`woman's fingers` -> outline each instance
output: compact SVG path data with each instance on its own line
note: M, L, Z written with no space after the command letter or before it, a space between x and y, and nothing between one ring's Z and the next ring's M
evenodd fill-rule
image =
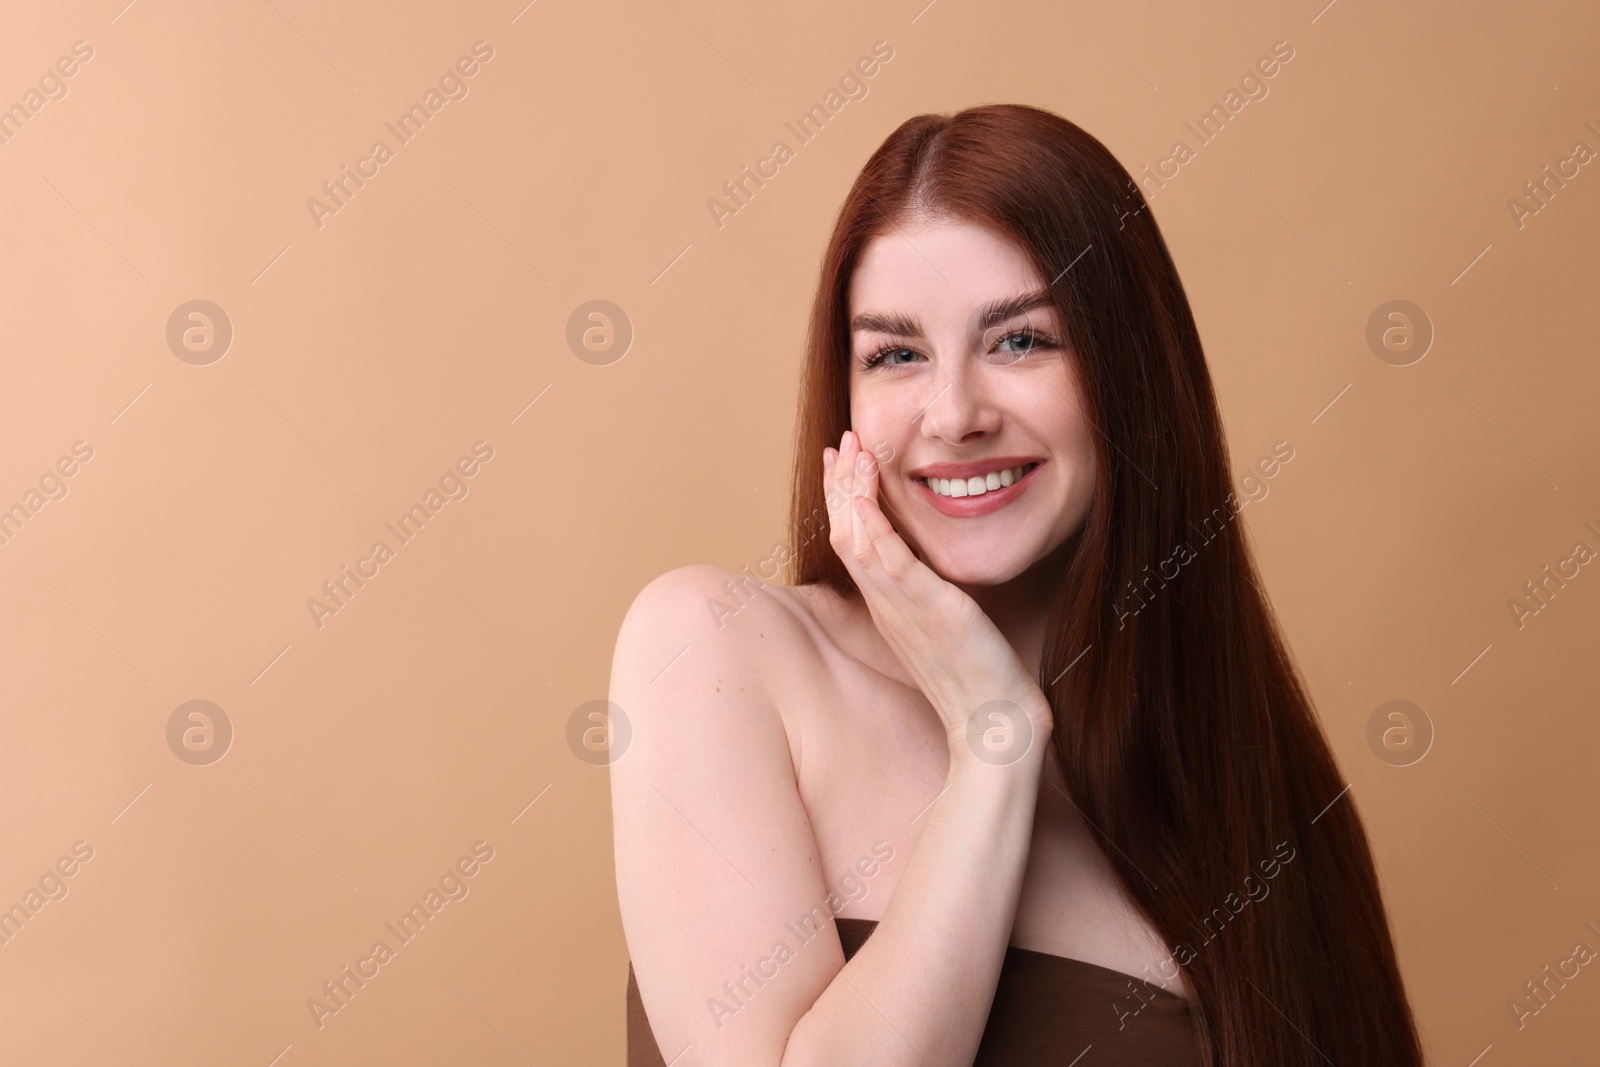
M852 503L860 527L885 575L903 586L912 576L914 565L920 563L883 513L876 500L858 496Z
M856 488L855 495L862 497L871 497L875 499L878 491L878 467L875 455L870 451L861 449L857 437L855 474Z
M936 579L910 550L884 514L879 501L880 471L875 454L861 448L859 437L852 431L846 431L831 466L830 507L835 508L829 522L846 537L832 542L860 586L870 586L862 591L876 595L903 608L910 592L905 583L910 578ZM929 583L919 580L918 588L925 593Z
M912 564L920 562L910 550L893 526L884 510L881 495L880 468L875 455L867 451L859 451L856 477L858 486L854 499L862 530L889 577L901 582L912 573Z
M872 499L875 492L875 476L868 471L871 465L870 453L860 449L858 440L852 432L851 464L849 496L852 504ZM865 566L872 562L873 550L872 539L861 520L856 507L852 506L848 520L851 526L851 540L857 561Z
M857 584L868 583L876 593L879 606L896 614L910 612L921 614L947 606L940 603L939 595L946 585L913 554L882 509L879 468L876 457L867 451L858 451L858 464L855 480L856 491L850 496L852 541L862 573Z
M829 541L835 552L859 585L861 578L855 556L853 517L849 509L852 493L850 472L855 461L850 448L851 434L847 431L842 438L839 449L824 449L824 489L825 503L829 513Z
M825 501L830 514L831 533L842 533L847 536L842 540L830 536L835 548L842 553L849 549L848 535L851 531L851 517L847 507L856 490L854 473L857 460L853 443L854 435L849 431L845 431L838 450L825 450L825 464L828 452L833 452L833 459L824 479Z

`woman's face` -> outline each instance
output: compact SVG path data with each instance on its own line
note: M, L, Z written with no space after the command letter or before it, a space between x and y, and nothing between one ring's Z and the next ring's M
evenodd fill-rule
M1046 287L1021 247L987 226L947 220L907 221L867 244L849 285L851 425L867 450L891 459L881 465L880 503L903 538L934 571L957 585L995 585L1013 579L1079 531L1091 503L1096 464L1093 437L1075 366L1055 310L1044 299Z

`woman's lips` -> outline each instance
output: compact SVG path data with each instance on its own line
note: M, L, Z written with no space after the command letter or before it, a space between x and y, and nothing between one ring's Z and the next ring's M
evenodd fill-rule
M989 514L1012 503L1024 493L1044 463L1040 462L1010 485L987 491L978 496L956 497L942 496L936 493L921 479L912 479L915 493L944 515L957 518L972 518Z

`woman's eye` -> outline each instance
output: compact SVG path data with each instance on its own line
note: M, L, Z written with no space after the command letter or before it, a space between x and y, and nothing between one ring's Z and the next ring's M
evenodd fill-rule
M868 355L863 361L864 366L869 369L881 365L905 365L910 359L903 361L895 357L903 355L913 358L918 354L908 348L896 346L888 346Z
M1018 352L1028 352L1039 346L1040 342L1036 335L1028 331L1019 331L1003 338L1000 343L1002 346L1013 343L1021 347L1012 348L1011 351Z
M1055 347L1055 342L1051 337L1033 328L1029 327L1012 332L996 342L996 351L1020 358L1024 356L1040 353Z

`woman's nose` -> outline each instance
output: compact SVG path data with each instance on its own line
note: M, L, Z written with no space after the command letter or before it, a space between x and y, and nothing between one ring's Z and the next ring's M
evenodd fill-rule
M920 432L925 436L943 439L952 443L961 443L976 433L990 432L997 428L999 415L985 393L979 376L972 368L952 368L947 373L937 376L933 384L933 394L926 402L920 415Z

